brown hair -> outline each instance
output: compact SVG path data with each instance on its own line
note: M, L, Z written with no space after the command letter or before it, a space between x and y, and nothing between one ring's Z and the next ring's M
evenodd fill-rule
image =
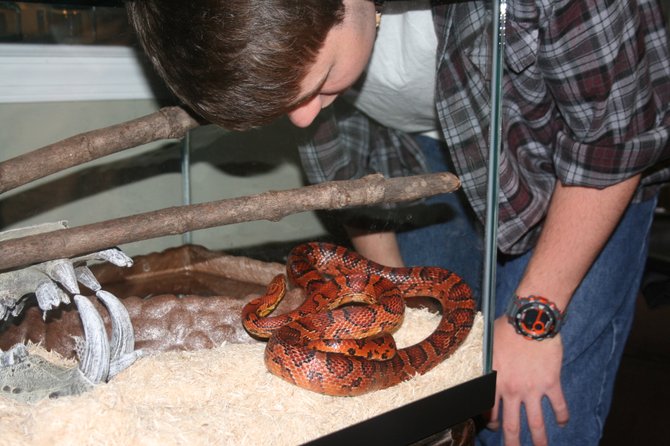
M330 29L342 21L344 14L343 0L133 0L126 3L130 21L137 33L139 41L159 74L178 98L207 120L230 130L243 130L266 124L287 113L300 92L300 83L313 63Z

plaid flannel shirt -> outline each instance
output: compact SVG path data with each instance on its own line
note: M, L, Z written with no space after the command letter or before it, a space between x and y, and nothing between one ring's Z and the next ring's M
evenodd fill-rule
M499 166L500 180L498 246L504 253L523 253L536 242L557 179L566 185L605 188L642 172L642 181L634 200L649 199L670 176L670 59L662 15L655 0L615 0L607 3L597 0L508 0L504 57L502 147ZM487 2L471 1L449 5L437 0L433 6L434 25L438 37L437 108L442 131L456 172L475 214L483 221L485 215L490 104L491 42L491 12ZM390 177L417 174L427 171L423 155L411 136L396 130L385 128L341 103L326 109L304 133L299 149L303 166L310 182L355 178L378 171Z

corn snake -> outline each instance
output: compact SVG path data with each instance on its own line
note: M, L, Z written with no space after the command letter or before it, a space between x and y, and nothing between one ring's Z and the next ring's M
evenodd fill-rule
M254 336L268 340L265 352L265 364L270 372L298 386L320 393L337 396L353 396L389 387L427 372L449 356L460 346L472 327L475 311L475 304L470 287L457 275L445 269L434 267L389 268L375 263L343 247L325 243L305 243L294 248L288 256L287 273L290 283L303 289L307 297L297 309L278 316L269 316L286 291L286 276L277 276L269 285L266 294L249 302L243 309L242 319L245 329ZM405 299L431 297L440 302L442 314L438 327L423 341L402 349L396 349L391 333L402 323Z

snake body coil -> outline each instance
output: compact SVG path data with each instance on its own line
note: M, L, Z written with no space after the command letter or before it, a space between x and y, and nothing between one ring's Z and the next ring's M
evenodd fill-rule
M267 294L248 303L242 311L243 326L252 334L268 340L265 352L265 363L270 372L292 383L319 393L337 396L353 396L389 387L428 371L452 354L464 340L473 324L475 305L470 287L457 275L445 269L434 267L391 268L377 264L343 247L325 243L308 243L295 247L289 255L287 266L288 277L291 283L305 290L307 297L297 309L282 315L268 317L283 296L286 288L285 276L278 276L270 283ZM434 332L421 342L403 349L396 349L391 333L401 324L404 311L404 298L432 297L441 303L442 318Z

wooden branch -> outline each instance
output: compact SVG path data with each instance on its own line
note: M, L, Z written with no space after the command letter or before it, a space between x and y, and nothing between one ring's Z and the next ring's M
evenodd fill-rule
M218 226L256 220L277 221L290 214L321 209L338 209L382 203L409 201L438 194L451 192L461 186L458 178L449 173L437 173L410 177L386 179L378 174L355 180L329 182L301 188L281 191L270 191L261 194L187 206L173 207L92 224L8 240L0 243L0 271L33 263L85 254L121 244Z
M188 130L196 127L200 124L180 107L166 107L152 114L112 126L79 134L0 163L0 194L4 192L65 169L111 154L161 139L177 139L183 137Z

